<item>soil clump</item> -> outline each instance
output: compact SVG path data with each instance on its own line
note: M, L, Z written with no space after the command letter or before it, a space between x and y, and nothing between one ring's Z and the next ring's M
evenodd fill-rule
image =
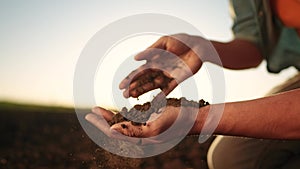
M182 97L178 99L176 98L168 98L166 99L165 97L161 99L153 99L153 101L144 103L143 105L136 105L128 111L129 110L125 107L122 108L121 111L114 115L112 119L108 122L110 126L115 125L113 124L119 123L125 121L131 121L132 124L137 126L144 125L145 125L147 120L150 118L151 114L156 112L156 113L162 108L168 106L181 107L179 106L189 107L187 106L198 108L208 105L210 104L202 99L199 102L187 100L186 98Z

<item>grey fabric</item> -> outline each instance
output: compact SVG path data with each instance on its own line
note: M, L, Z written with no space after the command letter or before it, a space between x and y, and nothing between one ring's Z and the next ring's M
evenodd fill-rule
M224 136L218 136L214 141L211 146L209 150L208 157L208 162L209 168L214 169L300 169L300 140L291 141L273 140L260 139L248 138L234 137ZM272 94L290 90L300 88L300 72L293 77L288 80L284 83L278 86L271 90ZM270 95L271 93L267 94Z
M300 39L296 32L294 28L288 28L282 25L278 19L273 15L270 7L269 0L232 0L230 1L232 12L232 17L234 22L232 28L235 38L247 40L252 42L256 44L267 61L267 67L268 71L273 73L277 73L286 68L292 66L300 70Z
M208 156L208 162L209 168L214 169L296 169L300 168L299 162L300 145L300 141L289 141L273 140L259 139L247 138L224 136L218 136L214 141L209 151Z
M233 11L233 17L234 23L232 29L235 35L235 38L244 39L255 43L260 49L267 61L267 67L269 72L277 73L288 67L293 66L300 70L300 39L296 33L295 29L283 27L277 19L272 15L269 3L269 0L230 0ZM211 169L296 169L300 169L300 140L292 141L273 140L246 138L223 136L218 136L214 141L209 150L208 157L208 164ZM300 72L297 75L271 90L268 95L298 88L300 88Z

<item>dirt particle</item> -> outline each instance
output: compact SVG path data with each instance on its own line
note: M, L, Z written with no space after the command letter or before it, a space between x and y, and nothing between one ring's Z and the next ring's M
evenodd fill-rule
M121 127L124 129L128 128L125 124L121 124Z

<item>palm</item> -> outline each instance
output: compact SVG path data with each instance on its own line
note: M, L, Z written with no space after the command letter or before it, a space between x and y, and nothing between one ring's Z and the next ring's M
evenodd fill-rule
M93 113L87 114L86 119L107 135L107 136L129 141L138 143L141 139L138 138L142 138L142 144L160 143L172 140L172 139L186 136L189 132L193 126L196 115L197 117L198 108L188 107L179 107L167 106L158 114L153 112L152 116L145 125L138 126L134 125L130 122L126 121L115 124L110 127L107 123L107 121L111 120L114 114L112 112L99 107L94 108ZM167 132L167 134L159 135L164 132L170 128Z
M193 46L195 46L197 38L192 38L191 36L183 34L179 34L171 37L164 37L159 40L151 46L146 50L139 54L134 58L137 60L145 60L148 62L129 74L120 84L120 89L125 89L124 94L125 97L137 97L142 94L154 89L159 88L167 95L169 93L180 83L198 71L202 64L202 62L199 57L194 51Z

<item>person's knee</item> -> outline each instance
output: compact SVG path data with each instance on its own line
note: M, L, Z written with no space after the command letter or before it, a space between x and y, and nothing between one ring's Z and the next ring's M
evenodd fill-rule
M251 153L251 142L247 139L240 138L234 137L218 136L214 141L209 149L207 157L208 165L210 169L224 169L231 168L229 169L253 168L253 163L248 159L252 159L253 153Z
M218 136L214 141L210 147L207 155L207 159L208 165L210 169L221 169L228 168L226 161L230 160L230 156L228 151L226 151L226 145L225 147L223 146L224 142L223 136Z

